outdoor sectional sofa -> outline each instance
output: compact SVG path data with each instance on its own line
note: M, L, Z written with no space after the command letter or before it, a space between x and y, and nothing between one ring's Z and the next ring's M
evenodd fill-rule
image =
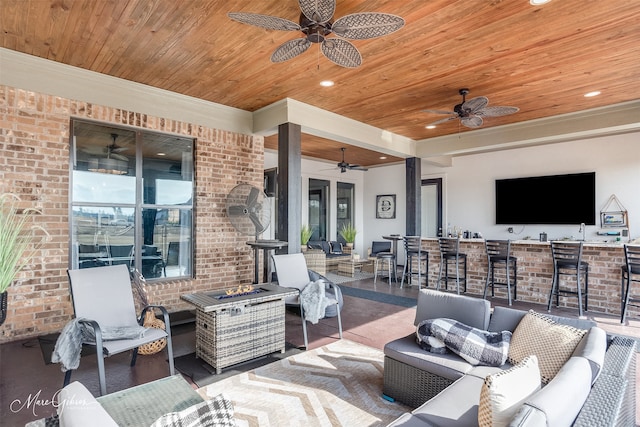
M304 253L308 268L323 275L330 271L334 271L338 269L338 265L340 261L347 260L351 257L351 249L343 247L341 243L334 241L329 242L325 241L309 241L307 245L307 249Z
M419 294L415 322L416 326L425 319L448 318L482 330L496 332L505 330L514 332L526 315L538 318L550 317L556 324L549 328L583 329L587 331L554 377L540 389L518 403L505 425L516 426L635 426L635 394L636 342L631 338L609 336L592 321L543 315L502 307L495 307L492 312L489 302L481 299L422 289ZM416 343L416 333L390 342L385 346L383 395L390 400L396 400L416 409L403 415L388 426L397 427L471 426L480 424L478 418L479 411L486 414L487 399L481 406L480 399L488 375L517 370L508 362L499 367L473 366L454 353L438 354L424 350ZM547 331L539 329L541 341ZM499 391L509 397L509 389ZM515 332L511 340L512 347L516 338ZM553 349L555 345L550 342L548 348ZM536 333L531 338L537 340Z

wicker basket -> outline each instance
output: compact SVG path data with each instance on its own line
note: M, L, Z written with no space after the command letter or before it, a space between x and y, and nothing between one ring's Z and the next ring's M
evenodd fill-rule
M138 354L145 355L151 355L156 353L162 350L166 347L167 343L166 337L143 345L138 348ZM143 326L149 328L156 328L160 329L165 330L165 323L162 321L156 318L154 313L151 309L145 313L145 316Z

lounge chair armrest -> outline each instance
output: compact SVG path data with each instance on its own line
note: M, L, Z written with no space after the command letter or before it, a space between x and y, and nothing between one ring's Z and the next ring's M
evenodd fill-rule
M145 315L149 310L155 311L155 309L159 309L163 315L163 319L165 326L165 331L170 334L170 320L168 312L164 306L156 305L149 305L144 307L139 318L139 324L143 326Z
M102 332L100 327L97 321L92 320L88 319L78 319L78 324L85 325L93 329L96 340L95 341L96 348L102 348L104 354L106 351L103 346Z

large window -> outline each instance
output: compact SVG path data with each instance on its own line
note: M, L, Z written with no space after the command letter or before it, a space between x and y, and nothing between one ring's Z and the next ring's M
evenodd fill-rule
M71 196L71 268L84 268L125 263L130 269L137 269L148 279L191 277L193 272L193 155L194 139L140 131L81 121L73 121L71 140L72 183Z

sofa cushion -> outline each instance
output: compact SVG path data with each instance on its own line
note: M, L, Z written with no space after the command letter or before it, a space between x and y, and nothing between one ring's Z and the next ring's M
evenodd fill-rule
M528 312L507 307L495 306L487 330L492 332L508 330L513 332L521 320ZM547 314L546 316L559 324L562 324L585 330L590 328L596 326L596 322L586 319L570 318L551 315Z
M460 322L450 319L435 319L431 321L431 331L432 335L444 342L448 349L457 354L468 362L473 365L480 365L499 366L503 365L506 361L509 349L509 344L512 333L508 331L492 333L468 326Z
M342 244L336 241L332 241L328 244L330 244L330 252L334 254L343 254L343 249Z
M426 289L421 289L418 295L415 321L413 326L417 326L422 320L440 318L446 318L453 319L475 328L486 330L489 323L490 315L490 305L489 301L483 299L464 296Z
M117 424L83 384L77 381L74 381L62 389L58 395L58 407L57 411L60 426L69 427L84 427L88 426L105 427L117 427Z
M598 327L591 327L587 333L577 346L572 355L572 356L583 357L590 361L592 377L592 384L595 383L604 363L605 356L607 348L607 339L606 332L602 329Z
M470 364L455 354L435 354L423 351L416 341L415 334L411 334L403 338L397 339L386 344L384 348L384 355L391 358L435 375L454 381L458 379L473 368Z
M154 422L150 427L236 427L237 425L233 418L234 412L232 404L221 394L209 400L205 401L178 412L172 412L164 415Z
M591 390L591 375L589 361L582 357L571 357L563 366L551 382L525 400L524 404L514 418L512 425L543 425L554 426L571 425L582 408ZM535 420L545 419L546 423L530 423L529 417Z
M558 324L548 317L530 310L522 319L513 333L509 350L509 361L514 365L519 363L526 357L533 354L537 356L543 383L551 381L556 374L573 353L586 331L569 326Z
M456 381L451 385L416 409L412 413L415 417L425 422L425 426L434 425L441 427L449 427L470 426L477 425L478 419L478 405L480 392L483 385L484 379L473 375L466 375Z
M537 357L533 355L526 358L520 363L506 370L494 374L488 375L485 379L480 395L478 413L478 426L496 427L507 426L512 418L518 411L525 399L540 389L541 385Z

